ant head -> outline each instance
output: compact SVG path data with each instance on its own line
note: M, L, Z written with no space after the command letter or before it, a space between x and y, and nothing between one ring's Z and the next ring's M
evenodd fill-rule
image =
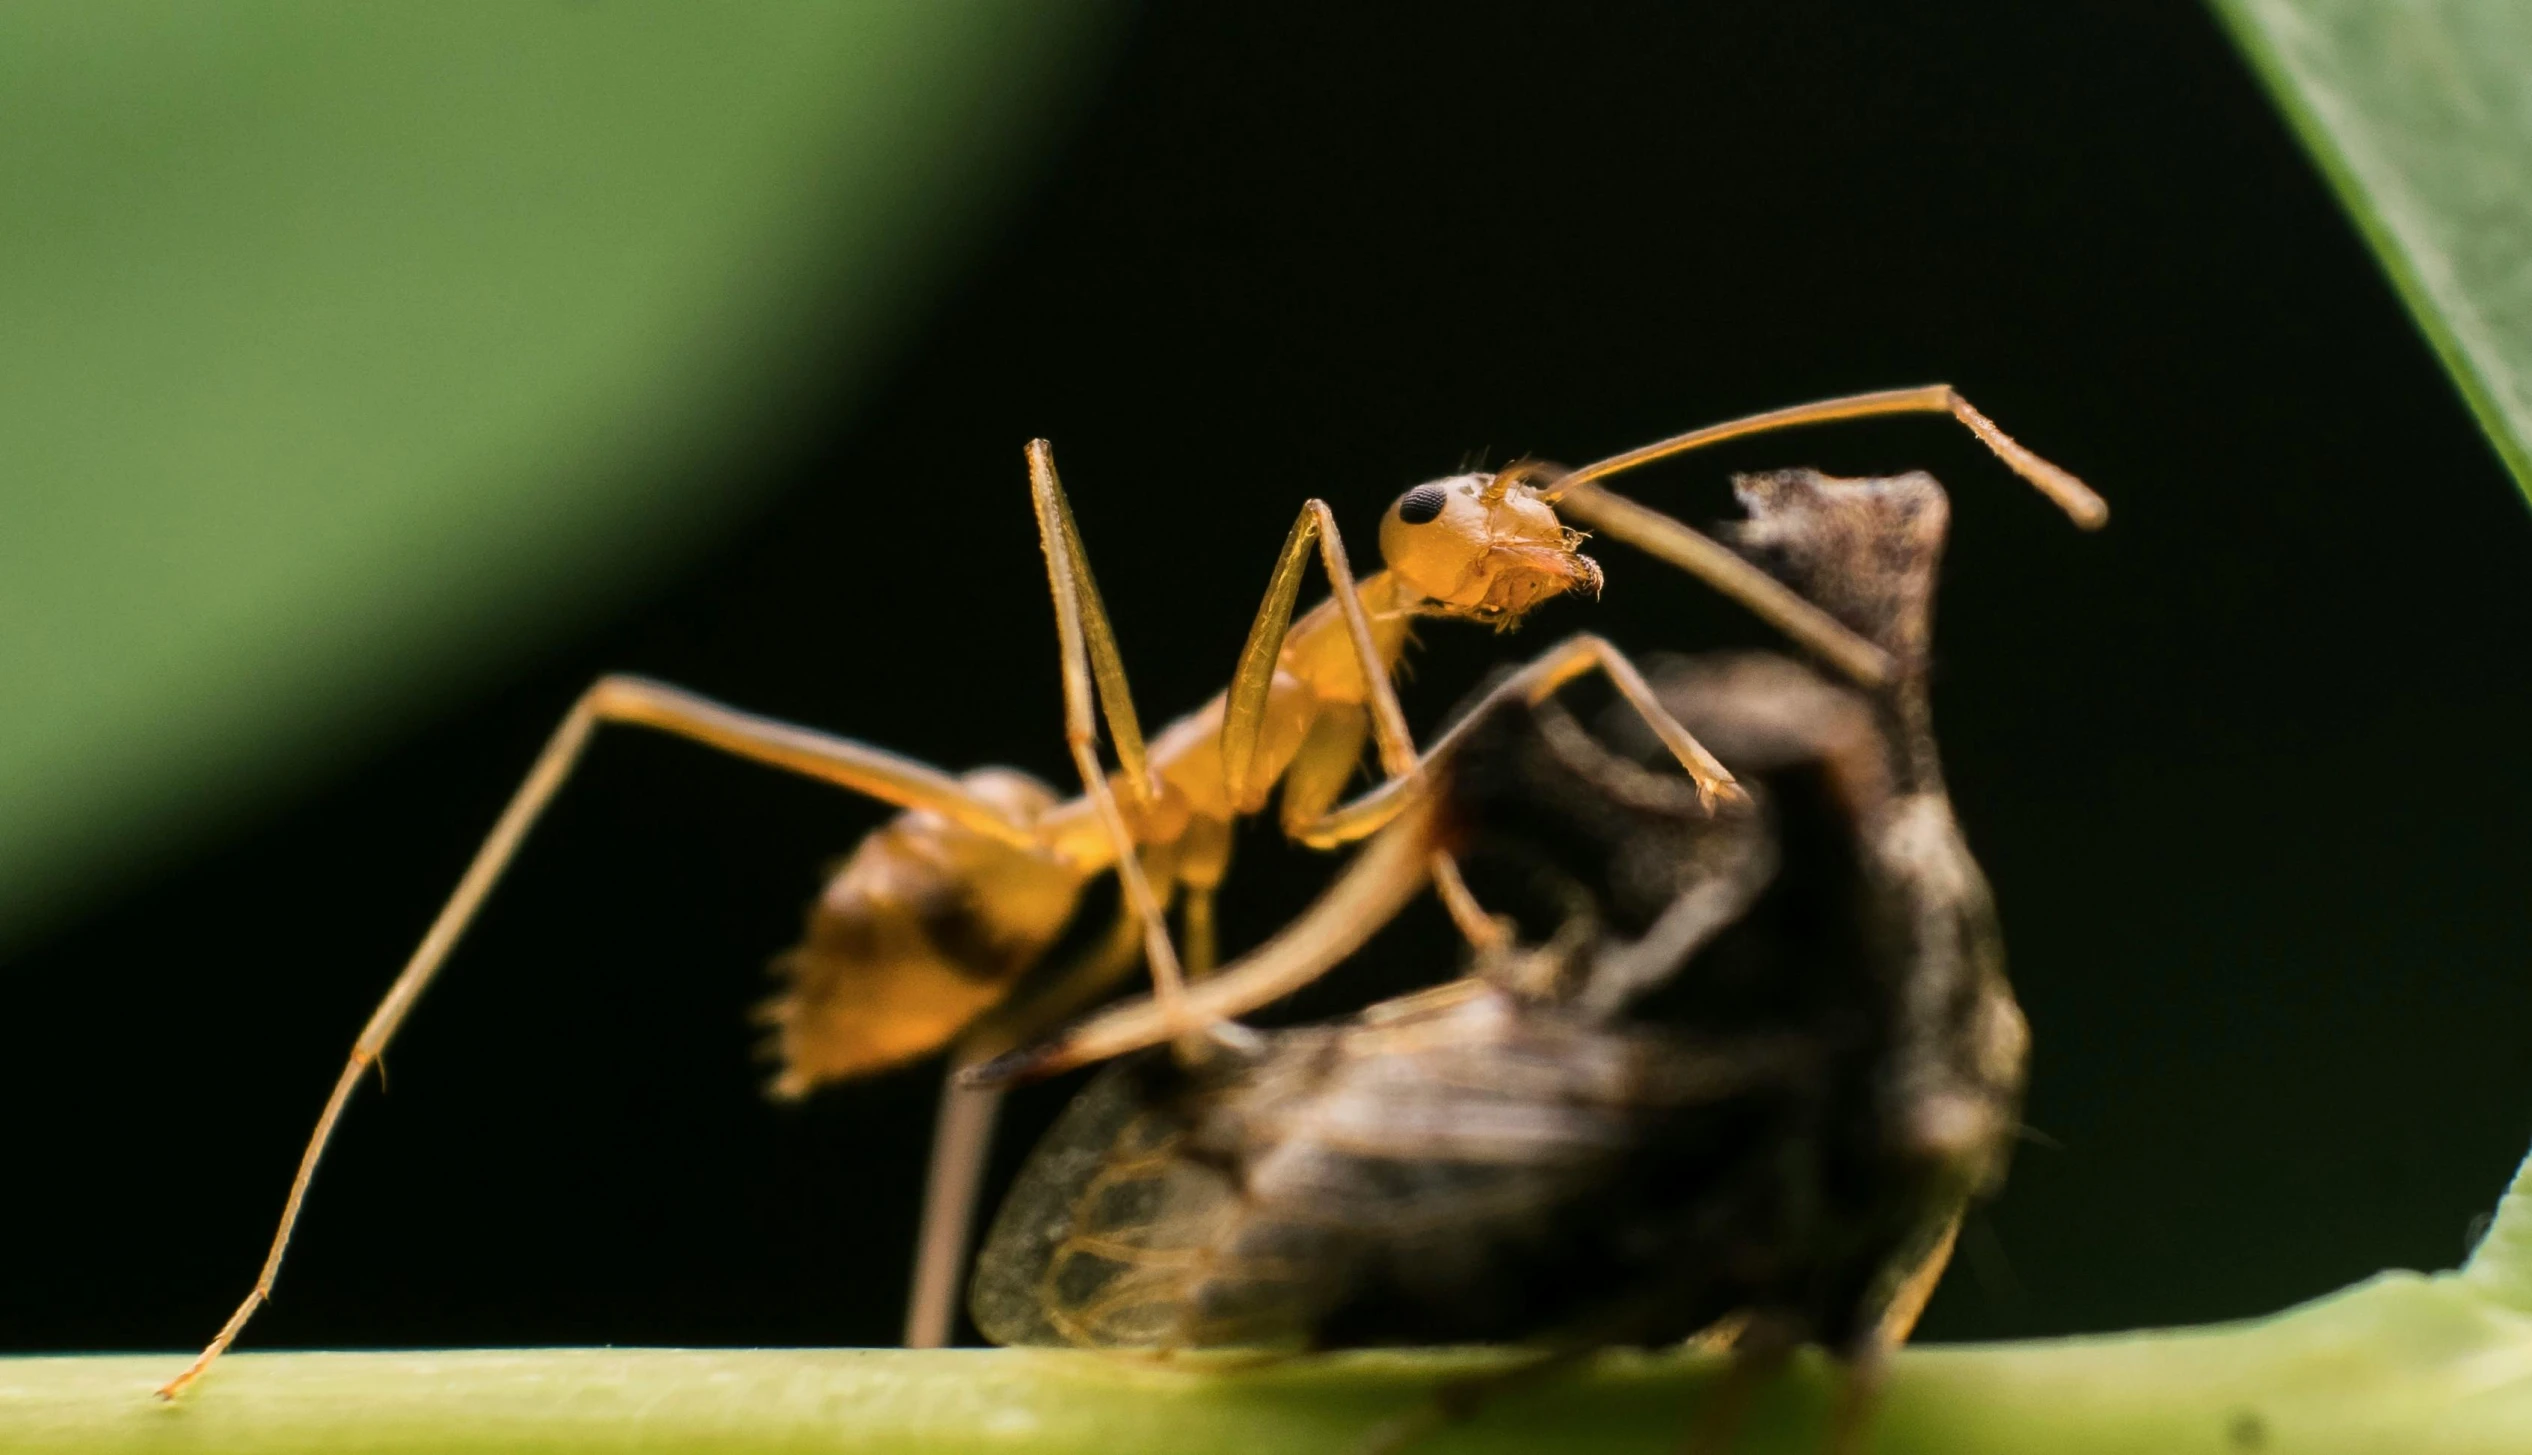
M1425 598L1434 614L1471 617L1509 626L1542 601L1571 589L1597 596L1602 578L1598 565L1578 551L1584 534L1564 526L1532 481L1557 475L1552 467L1519 462L1500 472L1458 475L1423 484L1403 494L1384 515L1378 540L1386 565Z

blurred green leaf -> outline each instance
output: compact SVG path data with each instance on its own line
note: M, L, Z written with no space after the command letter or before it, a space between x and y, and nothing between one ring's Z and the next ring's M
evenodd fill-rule
M2521 487L2532 493L2532 7L2521 0L2216 0L2216 5L2357 221Z
M75 876L139 856L195 814L357 743L358 732L550 637L709 520L743 506L725 468L807 365L823 380L874 359L1095 48L1107 7L997 0L785 5L503 0L395 6L55 0L0 7L0 930L71 895Z

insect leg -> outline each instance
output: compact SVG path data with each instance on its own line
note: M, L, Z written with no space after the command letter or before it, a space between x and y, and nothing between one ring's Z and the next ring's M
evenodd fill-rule
M1315 542L1346 627L1364 687L1364 709L1331 703L1323 715L1334 720L1325 734L1317 723L1288 771L1283 821L1287 834L1308 843L1308 828L1337 797L1359 751L1366 710L1384 774L1394 781L1419 779L1424 771L1390 677L1390 664L1375 643L1333 512L1320 500L1307 501L1288 535L1234 674L1225 709L1222 752L1227 796L1246 813L1260 810L1270 784L1254 781L1254 758L1273 678L1311 545ZM1501 945L1505 931L1475 899L1447 851L1436 850L1432 871L1436 889L1463 937L1482 950Z
M1121 907L1108 933L1075 963L1027 999L1000 1006L963 1037L953 1056L936 1121L905 1330L908 1348L941 1348L950 1336L979 1188L1002 1092L999 1088L970 1086L957 1071L1038 1036L1097 999L1137 964L1143 955L1142 923L1129 907Z
M744 758L855 790L897 805L932 810L977 830L1021 846L1036 846L1031 832L936 768L849 740L736 710L670 686L634 677L609 676L592 685L557 727L423 938L363 1028L303 1150L271 1247L251 1292L198 1357L157 1393L170 1400L206 1370L229 1347L257 1308L268 1299L313 1176L343 1110L366 1069L376 1061L498 881L536 820L567 779L596 728L607 722L663 730Z
M1216 967L1218 956L1218 940L1214 911L1216 885L1185 886L1181 907L1181 935L1184 941L1185 971L1191 981L1208 977Z
M1186 970L1191 980L1209 976L1218 964L1218 941L1214 916L1215 896L1228 871L1232 855L1234 826L1226 820L1201 815L1192 817L1175 844L1175 879L1181 894L1181 931Z
M976 796L955 777L921 762L832 734L735 709L667 684L628 675L610 675L593 684L553 737L512 807L518 808L551 760L555 765L555 779L524 811L530 822L570 767L591 728L601 723L647 727L682 737L731 755L852 790L893 805L936 812L972 830L1021 848L1038 848L1038 835L989 801Z
M1116 854L1116 868L1126 902L1141 921L1156 1000L1177 1036L1197 1029L1183 1011L1183 978L1162 908L1136 854L1135 843L1097 757L1093 691L1094 680L1133 796L1141 803L1156 795L1118 652L1052 459L1051 444L1040 438L1026 446L1031 485L1057 621L1064 684L1066 740L1089 797Z
M1167 932L1164 910L1097 756L1093 699L1106 720L1132 803L1142 809L1159 795L1119 650L1048 442L1034 439L1026 448L1031 489L1057 622L1064 690L1067 745L1112 848L1126 909L1119 928L1139 935L1160 1003L1174 1026L1185 1022L1176 1012L1183 995L1181 970ZM977 1190L999 1102L999 1092L971 1086L954 1072L945 1083L936 1129L906 1329L908 1347L937 1347L947 1341ZM1130 968L1134 951L1111 943L1058 984L1064 1009L1028 1023L1031 1032L1065 1014ZM964 1063L1008 1046L1013 1029L1005 1016L966 1037L959 1060Z
M1003 1093L1000 1089L969 1087L954 1074L944 1079L937 1115L904 1334L905 1348L938 1349L948 1343L977 1193Z
M1862 1450L1869 1420L1887 1375L1890 1354L1905 1343L1931 1297L1951 1257L1968 1207L1965 1199L1955 1199L1947 1211L1927 1221L1914 1247L1902 1250L1884 1278L1887 1291L1876 1317L1839 1359L1824 1455L1857 1455Z
M1540 703L1575 679L1593 670L1600 670L1692 778L1707 805L1744 797L1729 771L1671 715L1626 655L1605 639L1587 632L1567 639L1501 681L1427 749L1421 762L1426 771L1448 758L1470 731L1501 703L1511 698ZM1423 776L1393 778L1329 812L1296 833L1301 842L1318 849L1340 845L1379 830L1425 791Z
M1366 697L1383 772L1393 781L1415 781L1428 770L1417 754L1386 664L1374 644L1333 514L1323 502L1313 500L1306 503L1302 521L1315 521L1324 566L1345 617L1358 666L1365 680ZM1431 868L1435 889L1463 938L1480 951L1498 948L1509 936L1504 924L1487 913L1465 882L1452 855L1445 849L1433 850ZM1308 841L1306 825L1295 837Z
M1289 531L1228 687L1221 739L1226 795L1235 812L1253 813L1262 808L1271 783L1251 783L1255 758L1272 682L1291 619L1317 524L1316 517L1305 508Z
M1250 814L1261 809L1271 782L1254 782L1255 754L1273 680L1311 548L1315 543L1357 659L1384 772L1399 775L1414 770L1415 749L1389 677L1389 666L1375 644L1333 513L1323 501L1307 500L1282 546L1270 583L1236 665L1226 704L1222 733L1222 755L1229 798L1238 811Z
M1431 869L1435 891L1462 937L1481 952L1499 949L1510 943L1512 934L1509 922L1490 914L1468 886L1458 867L1456 858L1446 850L1434 850Z
M1590 483L1575 486L1558 505L1560 515L1593 528L1598 533L1627 543L1695 577L1868 688L1886 685L1897 673L1891 655L1753 563L1712 538L1671 517Z
M1385 831L1373 837L1310 907L1262 946L1187 990L1184 1011L1205 1025L1223 1021L1270 1002L1317 979L1357 949L1419 894L1430 878L1435 850L1441 847L1436 803L1430 794L1408 798ZM1046 1043L998 1057L963 1074L971 1085L1005 1085L1110 1058L1175 1038L1180 1032L1153 998L1125 1002L1071 1028Z
M1361 704L1331 703L1323 705L1285 771L1279 808L1280 826L1287 837L1295 837L1336 803L1356 772L1369 731L1368 710Z
M1538 703L1587 670L1602 670L1690 774L1709 803L1744 797L1731 775L1663 706L1628 658L1605 639L1581 633L1509 676L1427 750L1420 774L1393 779L1319 820L1319 833L1301 838L1316 848L1376 835L1321 898L1269 942L1189 991L1184 1010L1205 1023L1236 1017L1299 989L1335 966L1398 913L1433 874L1445 848L1428 783L1476 723L1506 698ZM1102 1060L1178 1036L1180 1026L1156 1000L1123 1002L1041 1046L1000 1058L968 1073L977 1084L1001 1084Z
M1967 1208L1965 1200L1952 1208L1909 1262L1905 1259L1892 1281L1892 1289L1877 1318L1870 1340L1880 1350L1894 1349L1904 1344L1921 1316L1953 1254Z

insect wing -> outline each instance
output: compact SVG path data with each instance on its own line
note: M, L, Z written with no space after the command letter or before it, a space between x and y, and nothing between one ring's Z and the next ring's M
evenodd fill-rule
M1243 1209L1225 1173L1185 1154L1189 1125L1177 1099L1157 1091L1158 1056L1110 1066L1082 1092L1035 1149L988 1235L970 1290L970 1311L986 1337L999 1344L1131 1348L1298 1344L1304 1325L1291 1291L1258 1261L1228 1256Z

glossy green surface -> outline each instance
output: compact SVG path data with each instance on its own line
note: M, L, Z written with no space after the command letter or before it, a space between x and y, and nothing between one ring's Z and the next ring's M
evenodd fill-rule
M2362 229L2520 485L2532 492L2532 6L2507 0L2216 0L2216 5Z

